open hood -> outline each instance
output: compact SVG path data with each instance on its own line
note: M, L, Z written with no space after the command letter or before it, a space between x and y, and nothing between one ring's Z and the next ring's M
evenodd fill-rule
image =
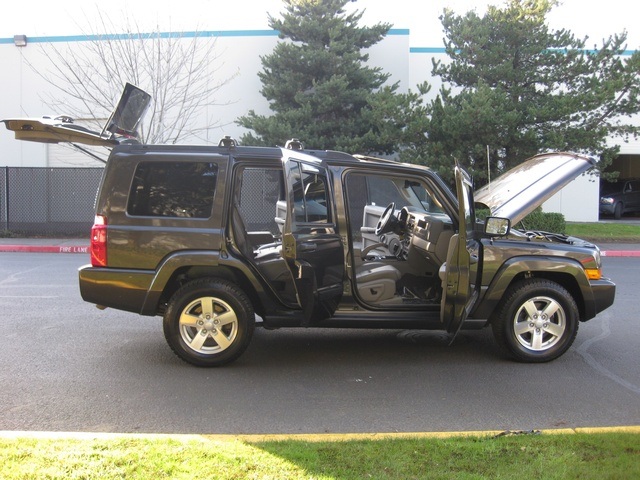
M69 142L95 146L114 146L125 140L138 139L137 129L151 101L151 97L147 93L135 86L127 83L116 107L101 132L93 131L73 123L73 119L67 116L14 119L3 119L7 129L15 132L15 138L21 140L49 143Z
M509 218L514 225L569 183L579 175L595 166L595 160L590 158L570 153L549 153L535 156L507 172L474 193L475 202L483 204L490 208L492 216Z

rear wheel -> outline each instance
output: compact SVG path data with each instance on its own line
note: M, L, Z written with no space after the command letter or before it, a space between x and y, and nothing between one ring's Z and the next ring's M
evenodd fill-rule
M545 279L528 279L519 282L510 287L505 294L496 315L492 320L492 329L497 342L508 355L518 361L537 363L550 361L564 354L573 342L577 334L579 322L578 308L571 294L561 285Z
M197 366L211 367L223 365L237 359L248 346L254 330L255 318L252 306L246 294L233 283L217 279L201 279L187 283L172 296L165 314L163 324L165 338L175 354L187 362Z

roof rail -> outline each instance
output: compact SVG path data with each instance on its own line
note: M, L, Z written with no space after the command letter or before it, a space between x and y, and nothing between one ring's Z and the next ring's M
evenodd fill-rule
M371 156L367 155L355 154L352 156L360 160L371 161L387 163L393 164L397 164L400 163L396 161L391 159L386 159L378 157Z

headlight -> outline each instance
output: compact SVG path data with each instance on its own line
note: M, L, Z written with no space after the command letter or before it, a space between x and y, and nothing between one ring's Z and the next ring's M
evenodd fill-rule
M608 204L610 205L614 203L614 199L610 197L601 197L600 199L600 203L604 204Z

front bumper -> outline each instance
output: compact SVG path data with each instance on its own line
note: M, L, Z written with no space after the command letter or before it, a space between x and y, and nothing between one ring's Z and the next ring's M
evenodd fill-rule
M594 280L590 281L591 288L593 293L595 312L594 316L611 306L614 302L616 285L608 278L602 278L599 280Z
M609 215L613 215L615 211L615 204L600 204L599 207L599 213L602 214Z

